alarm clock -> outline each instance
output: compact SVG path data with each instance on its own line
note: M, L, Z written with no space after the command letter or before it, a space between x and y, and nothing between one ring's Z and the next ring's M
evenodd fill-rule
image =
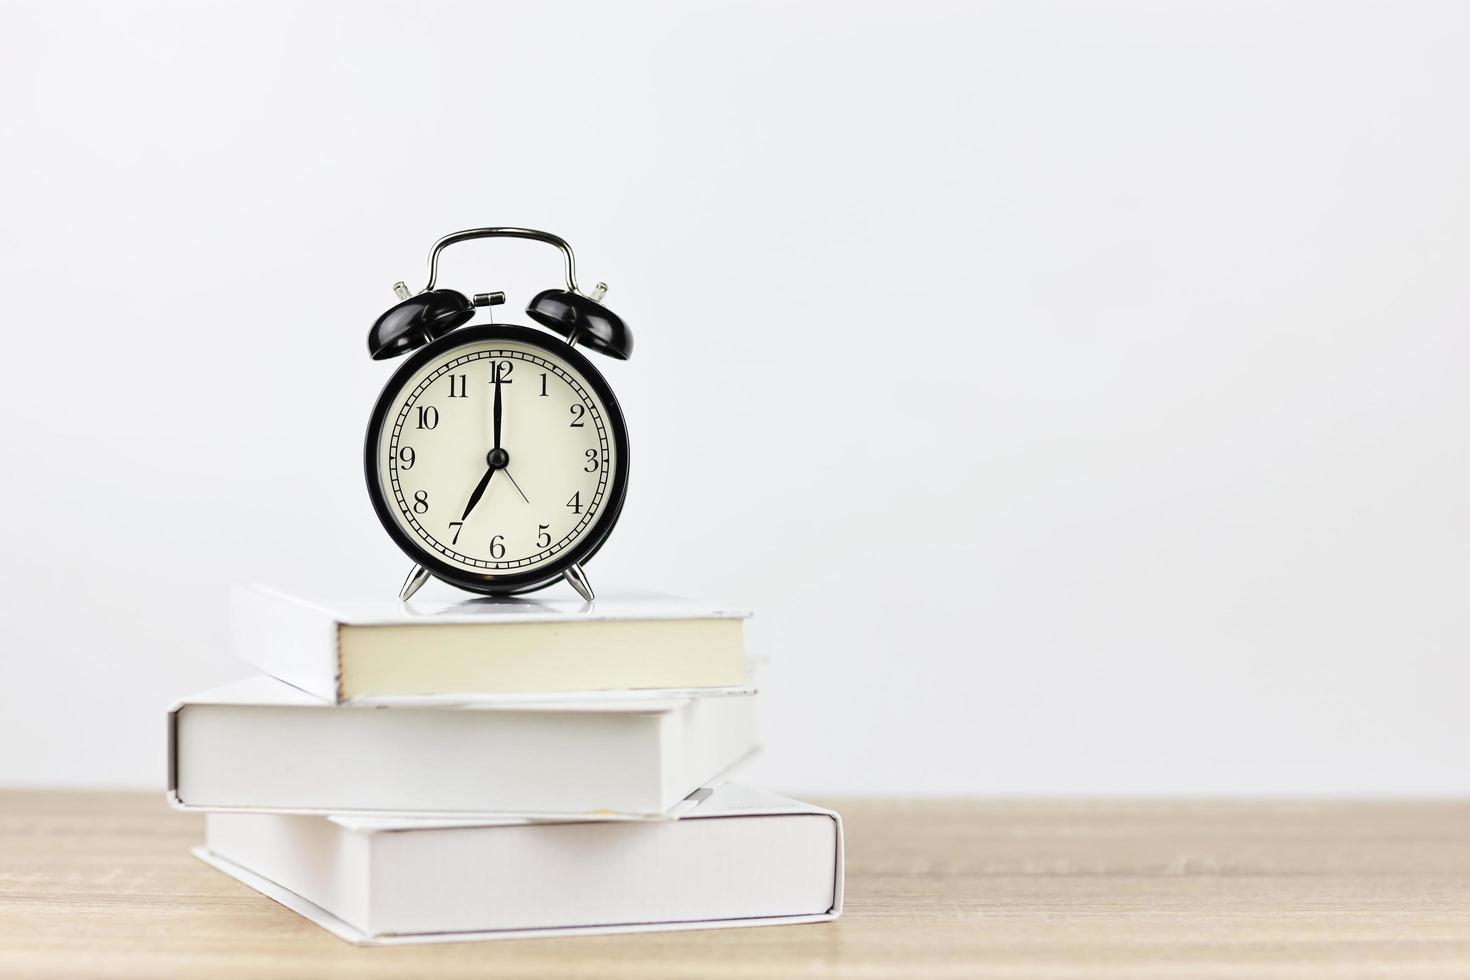
M430 577L475 593L501 596L537 590L564 578L589 603L596 597L582 566L599 550L619 518L628 482L629 446L623 414L608 382L580 349L626 361L632 351L632 336L624 322L601 303L607 287L601 282L588 294L577 288L574 253L561 237L533 229L500 227L462 230L439 239L430 250L428 284L415 295L400 281L394 288L401 301L376 319L367 343L374 360L408 356L386 383L372 411L365 439L365 477L373 507L387 534L414 563L399 593L408 600ZM534 240L555 246L564 255L565 287L538 292L525 309L529 319L543 328L472 321L478 311L504 303L504 292L466 294L436 286L439 255L446 247L467 240L498 237Z

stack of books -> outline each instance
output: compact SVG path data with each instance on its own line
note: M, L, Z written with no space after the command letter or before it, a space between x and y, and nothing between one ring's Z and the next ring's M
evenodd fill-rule
M373 944L807 922L836 918L842 906L843 851L840 817L830 811L726 780L756 749L755 693L744 647L744 614L660 596L579 600L343 603L253 587L236 590L232 602L233 651L260 674L183 700L169 712L169 797L176 808L208 812L202 859L351 942Z

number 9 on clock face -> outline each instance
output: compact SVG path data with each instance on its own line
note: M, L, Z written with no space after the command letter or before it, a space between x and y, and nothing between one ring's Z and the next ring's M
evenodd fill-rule
M370 495L384 528L412 559L452 585L488 594L508 594L542 586L573 563L587 560L599 547L618 517L626 490L628 442L621 410L601 373L569 345L530 329L510 325L461 328L419 350L392 376L378 400L367 432L365 461Z

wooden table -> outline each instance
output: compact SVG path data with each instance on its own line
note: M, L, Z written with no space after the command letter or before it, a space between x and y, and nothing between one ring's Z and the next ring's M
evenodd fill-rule
M807 977L1433 977L1470 976L1470 802L1063 802L828 800L848 821L847 912L837 923L666 934L512 941L378 949L353 948L189 856L202 831L200 818L169 811L160 795L12 792L0 792L0 977L514 977Z

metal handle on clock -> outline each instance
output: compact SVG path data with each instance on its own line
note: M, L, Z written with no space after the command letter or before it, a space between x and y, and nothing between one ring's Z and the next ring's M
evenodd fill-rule
M563 254L567 289L572 292L579 292L575 278L575 262L572 250L565 240L553 234L539 230L513 227L485 227L461 230L442 237L432 247L429 259L429 277L424 291L432 290L437 280L437 265L440 252L448 246L465 241L483 238L506 237L533 240L556 246Z

